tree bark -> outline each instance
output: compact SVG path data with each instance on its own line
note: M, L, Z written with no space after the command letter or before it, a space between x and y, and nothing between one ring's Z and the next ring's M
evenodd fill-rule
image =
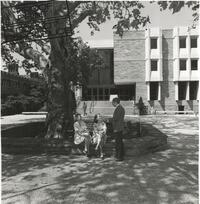
M49 59L49 65L47 66L48 86L48 93L47 108L48 114L46 119L47 131L46 138L67 138L67 132L69 128L69 124L73 122L73 113L69 87L70 77L70 69L69 65L71 40L70 37L62 37L50 39L51 49L51 53ZM48 26L49 35L57 33L61 30L65 29L65 25L66 21L64 20L60 20L57 22L51 22ZM47 17L54 17L62 14L63 2L54 2L53 7L49 9L49 12L47 13Z

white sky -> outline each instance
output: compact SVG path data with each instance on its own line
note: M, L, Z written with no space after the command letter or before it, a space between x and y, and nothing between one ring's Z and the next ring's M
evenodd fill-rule
M151 23L147 27L151 27L172 28L178 26L191 26L193 21L192 12L191 8L186 7L184 8L179 12L173 15L171 10L170 12L168 9L164 11L160 11L160 9L157 3L156 2L152 4L148 1L144 1L143 3L145 7L146 8L142 9L142 14L146 16L147 15L149 15ZM79 29L78 27L79 33L76 35L82 37L84 41L88 41L90 45L94 45L96 40L97 41L102 41L102 42L106 41L106 43L113 40L113 32L112 28L114 24L115 20L111 19L112 20L108 21L100 26L100 31L95 32L95 33L92 37L90 34L91 31L89 27L86 23L88 21L84 21L84 22L80 24ZM99 44L99 42L95 43Z
M179 12L175 14L172 14L172 11L167 10L163 11L160 11L159 6L155 3L151 4L147 1L142 1L145 6L145 8L140 12L145 15L149 15L151 23L147 27L151 27L172 28L178 26L191 26L193 21L192 12L190 8L186 7L184 8ZM92 37L90 33L91 31L89 27L86 22L88 21L86 21L82 22L77 30L80 32L76 34L76 36L80 36L86 42L88 42L91 47L95 47L102 46L108 47L112 46L113 42L113 32L112 28L115 23L116 20L112 19L101 25L100 26L100 31L96 32ZM25 74L25 72L21 69L19 70L20 74ZM20 57L17 55L15 56L21 61Z

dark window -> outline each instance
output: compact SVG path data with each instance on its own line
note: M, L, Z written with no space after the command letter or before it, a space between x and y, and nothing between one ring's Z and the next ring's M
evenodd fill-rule
M150 100L158 100L158 96L159 86L158 82L150 82Z
M186 71L186 60L185 59L181 59L180 62L180 70L184 71L185 69Z
M104 92L105 90L105 100L109 100L109 89L105 89Z
M158 62L157 64L158 61L156 60L151 60L151 71L157 71L157 66Z
M189 93L190 91L189 95L190 93L190 100L197 100L198 88L198 81L191 81L190 84Z
M192 36L194 37L191 37L190 41L191 39L191 48L197 48L197 36Z
M97 88L93 88L93 96L92 100L97 100Z
M178 82L178 99L181 100L186 100L186 94L187 86L187 82Z
M99 88L99 100L103 100L103 88Z
M194 59L196 60L192 59L194 60L191 60L191 70L198 70L198 60Z
M92 91L91 88L88 88L87 91L87 100L91 100L92 95Z
M186 48L186 37L180 37L179 44L180 42L180 48Z
M151 38L151 49L157 49L157 38Z

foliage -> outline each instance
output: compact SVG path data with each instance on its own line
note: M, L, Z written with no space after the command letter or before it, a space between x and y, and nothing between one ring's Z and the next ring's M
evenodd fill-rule
M142 98L143 97L140 97L138 103L135 104L139 111L139 115L146 115L147 114L147 110Z
M158 5L159 5L161 10L165 10L167 9L172 10L172 12L173 14L179 12L182 8L187 7L192 9L193 13L193 22L195 27L197 23L198 25L199 17L199 1L158 1Z
M5 102L6 103L2 104L1 111L1 115L8 115L19 114L25 111L38 111L43 105L43 101L38 98L30 96L20 95L18 96L9 96Z
M37 84L32 84L30 85L30 89L27 95L8 96L6 99L6 100L2 105L1 109L1 113L2 115L6 115L19 114L25 111L37 111L43 106L47 99L47 91L46 84L44 83L39 83Z

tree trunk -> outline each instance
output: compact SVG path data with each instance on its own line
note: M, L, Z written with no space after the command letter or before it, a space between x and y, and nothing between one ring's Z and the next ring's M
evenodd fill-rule
M72 105L69 88L69 84L71 76L70 75L70 69L69 64L71 40L70 37L60 37L56 38L50 39L51 49L51 53L49 59L49 64L47 68L48 84L48 93L47 108L48 114L46 119L47 131L46 138L62 138L67 136L67 131L70 127L69 128L70 121L73 125L73 118ZM62 19L62 20L52 22L48 24L48 29L49 35L57 33L61 30L65 29L65 25L66 21ZM50 8L47 14L47 18L50 17L54 17L62 14L62 9L64 2L54 2L53 8Z

